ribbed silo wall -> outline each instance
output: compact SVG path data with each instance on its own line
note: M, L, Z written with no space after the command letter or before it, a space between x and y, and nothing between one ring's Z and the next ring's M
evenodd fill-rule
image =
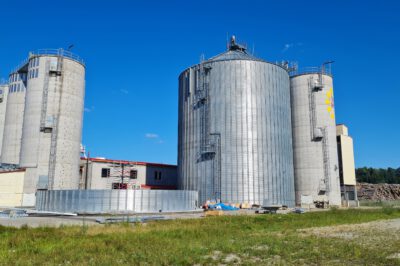
M3 139L4 127L6 111L7 104L8 88L8 84L0 84L0 164L1 162L1 155L2 143Z
M19 164L21 141L23 122L24 111L25 105L25 97L26 89L25 74L20 74L16 72L10 74L9 93L7 97L6 114L5 113L4 126L1 159L1 164L12 164L17 165Z
M323 75L322 89L313 89L319 78L318 74L306 74L291 77L291 92L293 135L294 169L296 198L296 203L301 204L301 195L312 196L314 200L319 200L327 197L330 205L335 205L339 206L341 203L338 161L336 138L336 126L334 113L333 86L333 80L331 76L327 75Z
M83 112L85 68L81 63L63 56L39 55L30 57L30 61L39 59L39 64L28 64L39 71L38 77L29 80L26 98L26 104L21 152L21 167L27 167L25 180L24 193L33 193L36 189L39 177L44 176L47 181L49 189L77 189L79 184L79 160Z
M209 199L220 198L223 202L236 203L294 205L294 182L289 77L287 71L279 66L262 61L250 60L226 60L224 61L209 61L185 70L179 78L178 165L178 184L181 189L190 190L199 190L200 204ZM208 91L208 98L205 104L200 104L196 92L203 75L207 75L205 87ZM203 159L201 155L204 139L214 144L215 152L211 159ZM203 111L206 104L208 112ZM205 74L202 69L208 69Z

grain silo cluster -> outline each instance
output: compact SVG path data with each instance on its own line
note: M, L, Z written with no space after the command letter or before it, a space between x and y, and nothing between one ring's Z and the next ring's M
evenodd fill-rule
M35 204L35 194L37 189L78 189L79 181L78 175L79 171L79 160L82 126L85 79L85 67L82 60L70 52L60 49L58 50L42 50L31 53L28 58L10 74L4 126L1 156L2 167L7 170L22 169L26 171L23 183L23 206L30 206Z
M232 37L228 50L221 54L183 71L179 78L179 105L178 184L181 189L198 190L200 201L219 201L236 204L279 205L293 206L305 203L322 206L330 205L340 206L341 200L335 117L333 101L333 80L325 65L323 67L302 72L291 68L286 64L276 64L253 57Z
M333 79L328 67L331 62L324 63L321 67L302 71L292 67L287 63L272 63L253 56L232 37L227 51L186 69L179 76L178 147L178 166L154 163L86 157L81 144L85 83L85 65L79 57L64 49L34 51L21 65L10 73L8 83L0 83L0 206L35 206L40 211L88 213L193 211L202 206L219 202L247 208L252 206L291 207L298 206L319 207L351 205L358 201L355 189L354 163L352 140L343 124L336 127L333 91Z

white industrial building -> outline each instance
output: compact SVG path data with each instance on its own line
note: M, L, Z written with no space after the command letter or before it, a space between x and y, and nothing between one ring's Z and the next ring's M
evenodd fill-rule
M168 190L173 189L177 189L177 166L175 165L119 160L113 160L102 158L82 158L80 168L80 189L164 189Z
M341 185L341 189L342 201L344 206L358 206L358 202L356 184L355 167L353 145L353 140L348 134L348 127L342 124L336 126L337 143L338 149L339 169L339 173Z

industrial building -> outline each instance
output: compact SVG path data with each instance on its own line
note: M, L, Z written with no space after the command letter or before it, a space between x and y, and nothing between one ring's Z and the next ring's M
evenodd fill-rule
M343 205L348 207L351 206L357 206L359 205L358 201L356 184L355 167L353 145L353 140L348 134L348 127L342 124L336 126L337 143L338 151L339 170L339 174L341 186L341 193Z
M154 189L177 190L177 166L175 165L141 162L118 160L113 160L102 158L81 158L80 173L80 189Z
M232 37L225 52L186 69L179 76L178 137L178 166L174 165L80 157L85 79L85 65L79 57L63 49L38 51L30 54L28 58L10 74L8 83L0 86L0 128L2 135L0 183L0 206L36 206L37 210L88 213L137 212L170 212L195 210L208 201L250 205L327 207L332 206L357 206L353 145L344 125L336 126L333 89L333 80L328 61L318 68L300 70L287 63L273 63L253 56Z

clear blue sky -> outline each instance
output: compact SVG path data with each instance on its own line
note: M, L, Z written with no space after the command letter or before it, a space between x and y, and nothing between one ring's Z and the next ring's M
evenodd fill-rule
M355 145L356 166L389 167L400 167L400 113L399 109L400 91L400 1L233 1L87 1L80 0L58 1L21 1L1 0L0 5L0 77L6 78L10 70L26 57L29 51L41 48L59 48L74 44L74 52L85 59L87 67L83 141L93 156L167 163L176 163L177 151L177 80L179 73L187 67L198 62L202 52L207 58L225 50L225 45L227 33L236 35L239 41L245 42L255 50L255 55L270 61L285 60L298 61L301 66L315 66L327 59L334 59L334 85L337 123L347 123Z

